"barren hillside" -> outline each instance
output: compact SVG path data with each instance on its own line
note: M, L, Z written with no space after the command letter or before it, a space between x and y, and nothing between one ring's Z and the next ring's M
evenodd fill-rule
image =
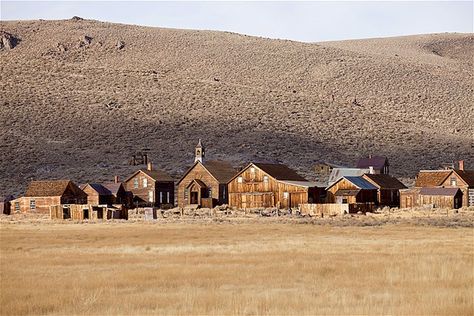
M474 167L474 34L439 34L393 38L308 44L290 41L265 39L224 32L178 30L105 23L90 20L72 19L61 21L44 21L0 22L2 41L0 52L0 194L22 192L30 179L70 177L77 182L110 180L115 174L126 176L135 168L126 164L132 153L148 148L154 163L177 177L192 163L194 146L200 137L207 146L207 158L227 159L239 164L254 160L274 160L286 163L311 178L310 169L315 162L324 161L353 165L360 155L371 153L387 155L396 176L412 177L419 168L428 168L453 159L465 159L467 166Z

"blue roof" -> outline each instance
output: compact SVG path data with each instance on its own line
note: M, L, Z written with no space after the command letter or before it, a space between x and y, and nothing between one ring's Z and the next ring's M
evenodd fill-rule
M376 190L377 190L377 187L376 187L372 184L360 176L345 176L347 177L343 177L352 183L356 186L361 189Z

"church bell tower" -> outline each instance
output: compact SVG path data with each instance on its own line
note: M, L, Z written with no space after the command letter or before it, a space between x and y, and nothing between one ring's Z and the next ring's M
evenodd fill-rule
M199 162L203 163L203 159L205 155L205 150L203 146L202 147L201 139L199 139L199 141L195 149L195 162L199 161Z

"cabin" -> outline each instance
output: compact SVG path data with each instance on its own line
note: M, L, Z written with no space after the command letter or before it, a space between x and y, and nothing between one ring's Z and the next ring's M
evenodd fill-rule
M128 205L133 204L129 197L122 184L118 182L111 182L109 183L100 184L96 183L88 183L79 187L87 194L87 203L91 205L108 205L117 204Z
M374 156L370 155L367 157L360 158L358 162L356 167L362 169L369 169L368 173L375 174L389 174L389 162L387 157L379 156Z
M417 188L402 190L400 192L400 208L408 208L424 206L429 206L435 208L444 208L457 209L461 207L462 203L462 191L458 188L429 187L422 188Z
M377 205L379 206L400 207L400 195L399 190L406 189L406 186L397 179L387 174L364 174L363 178L372 184L377 188Z
M344 168L344 167L339 165L327 162L321 162L323 163L319 163L314 166L314 172L317 174L321 176L329 176L335 168Z
M174 184L174 179L165 172L154 168L151 162L149 161L146 169L139 169L124 181L125 190L131 192L133 195L133 202L136 207L146 206L157 207L161 207L169 204L174 205L174 193L175 189Z
M50 206L56 205L81 204L87 204L87 195L79 187L69 180L48 180L46 181L32 181L29 186L24 196L14 200L11 203L14 212L31 212L49 214L50 212Z
M211 208L218 205L228 204L228 182L234 176L237 171L229 162L217 160L205 161L205 149L200 139L195 149L195 156L194 163L185 173L178 182L178 207L202 207Z
M13 196L9 195L8 196L4 196L0 197L0 214L3 214L10 215L11 211L11 201L14 199Z
M313 182L310 182L300 175L295 171L287 166L282 164L262 163L251 163L235 175L229 182L229 206L241 209L264 208L272 208L274 207L282 209L295 208L304 203L315 203L319 201L324 193L324 188Z
M370 182L365 179L361 176L347 176L340 179L328 187L326 187L328 203L345 204L377 204L377 196L378 188Z

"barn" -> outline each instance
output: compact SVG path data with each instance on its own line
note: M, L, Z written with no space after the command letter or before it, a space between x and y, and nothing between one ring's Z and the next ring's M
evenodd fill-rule
M235 175L229 182L229 206L241 209L278 207L279 208L294 208L304 203L316 203L321 197L324 191L323 187L308 181L294 170L283 164L263 163L251 163Z

